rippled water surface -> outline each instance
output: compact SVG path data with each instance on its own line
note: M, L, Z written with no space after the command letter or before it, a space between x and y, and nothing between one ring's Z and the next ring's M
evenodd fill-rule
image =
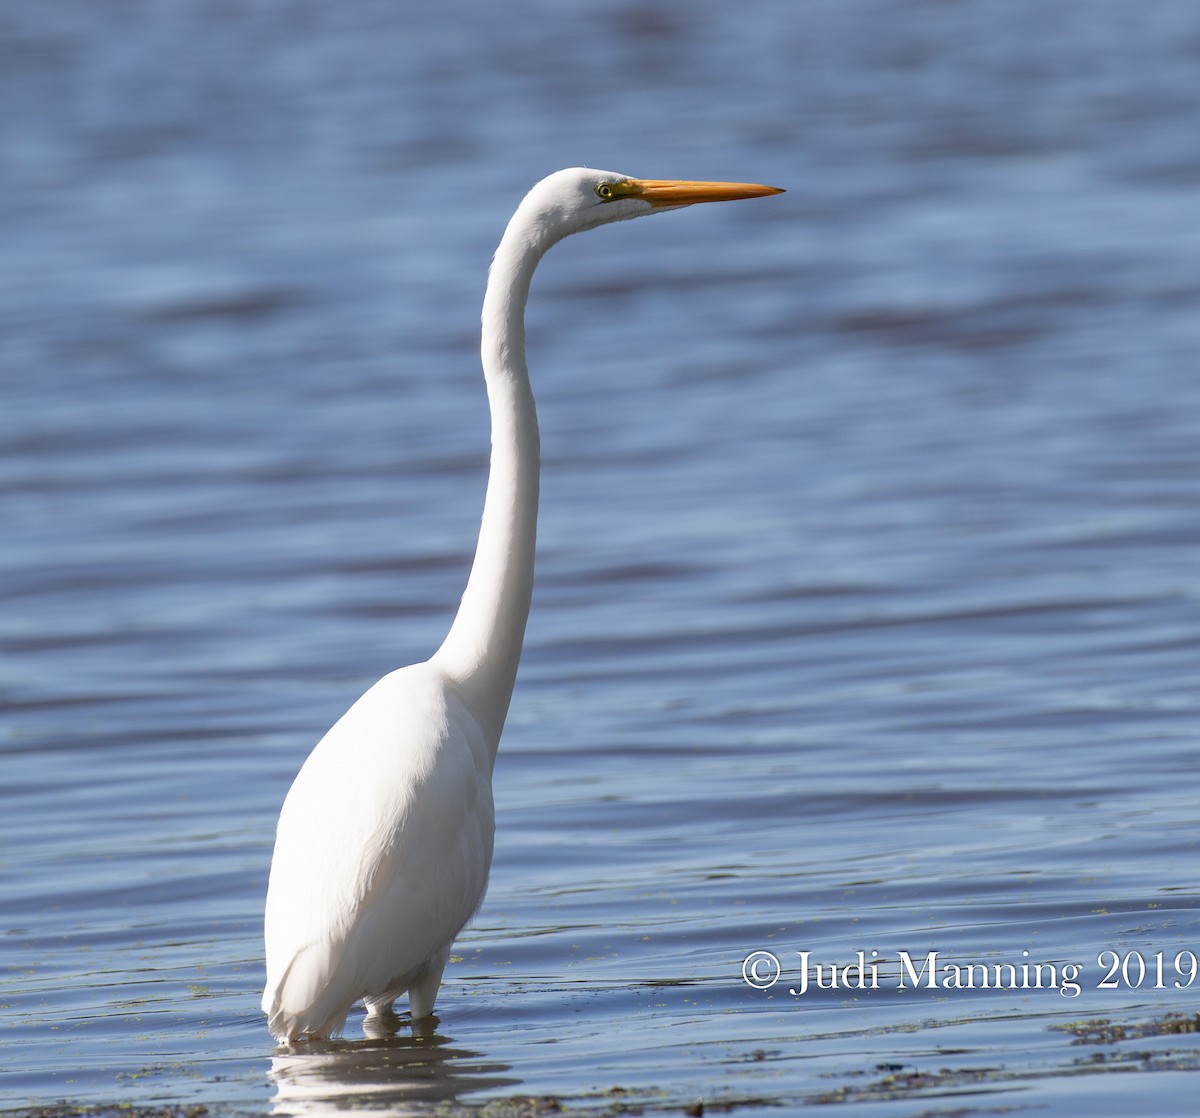
M889 1103L885 1113L1188 1114L1197 1089L1197 846L1200 497L1200 9L1189 3L809 2L432 5L70 0L0 11L0 596L0 1103L181 1103L298 1113L374 1105L398 1114L521 1093L657 1109ZM484 489L488 419L475 350L479 298L490 252L523 189L547 171L581 162L648 176L745 179L787 186L785 196L600 230L556 248L535 282L528 329L545 453L538 582L522 670L497 768L498 848L488 901L455 950L432 1034L361 1040L308 1053L274 1053L260 1014L262 901L277 807L310 745L374 678L437 647L464 584ZM879 988L815 988L861 953ZM770 951L784 972L767 991L742 981L749 953ZM919 966L934 951L938 987L901 985L903 951ZM972 971L953 989L944 966L1014 967L997 989Z

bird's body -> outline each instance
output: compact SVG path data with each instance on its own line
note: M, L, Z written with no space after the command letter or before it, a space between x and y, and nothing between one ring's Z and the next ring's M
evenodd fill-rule
M272 1033L281 1038L337 1035L354 1000L371 996L378 1011L409 989L414 1019L429 1014L452 939L478 908L485 891L493 846L492 748L442 672L429 662L391 672L363 695L324 737L299 772L280 814L276 848L289 854L273 862L266 929L269 1001L263 1000ZM312 804L322 805L320 819L311 818Z
M383 1013L406 991L413 1020L430 1015L453 940L479 907L485 893L493 846L492 770L518 666L532 590L539 476L538 424L524 356L524 310L532 274L545 251L564 236L599 224L690 204L778 193L777 189L744 184L641 181L608 172L574 169L553 174L532 189L509 224L493 262L483 309L482 356L492 422L492 455L479 542L467 587L449 636L430 660L388 674L364 694L319 742L299 773L281 811L268 891L265 925L267 981L262 1002L272 1034L281 1041L337 1036L352 1005L362 998L371 1013Z

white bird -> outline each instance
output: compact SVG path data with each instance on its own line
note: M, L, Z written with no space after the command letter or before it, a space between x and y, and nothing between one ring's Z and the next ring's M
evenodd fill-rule
M350 1008L362 998L370 1016L386 1014L405 991L413 1021L430 1016L453 941L483 901L492 857L494 829L492 770L516 675L532 594L540 461L538 424L525 359L524 312L532 276L545 251L569 234L607 223L699 203L777 194L780 189L752 184L648 180L579 167L554 173L532 188L509 223L491 265L483 306L481 354L491 417L490 471L476 553L459 609L445 642L428 661L391 672L367 691L328 732L304 763L287 796L279 819L265 912L266 984L262 1004L272 1035L282 1043L340 1035Z

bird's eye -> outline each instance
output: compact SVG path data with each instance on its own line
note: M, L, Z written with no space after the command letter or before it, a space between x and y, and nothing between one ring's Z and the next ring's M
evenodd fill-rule
M614 195L612 184L602 183L595 188L596 194L603 200L611 200Z

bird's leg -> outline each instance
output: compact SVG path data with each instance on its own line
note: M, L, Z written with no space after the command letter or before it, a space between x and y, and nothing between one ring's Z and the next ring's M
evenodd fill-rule
M392 1013L395 997L376 998L366 997L363 999L368 1017L381 1016Z
M432 1015L435 1002L445 966L448 960L451 944L447 943L444 947L428 959L418 972L408 991L411 1019L415 1021Z

